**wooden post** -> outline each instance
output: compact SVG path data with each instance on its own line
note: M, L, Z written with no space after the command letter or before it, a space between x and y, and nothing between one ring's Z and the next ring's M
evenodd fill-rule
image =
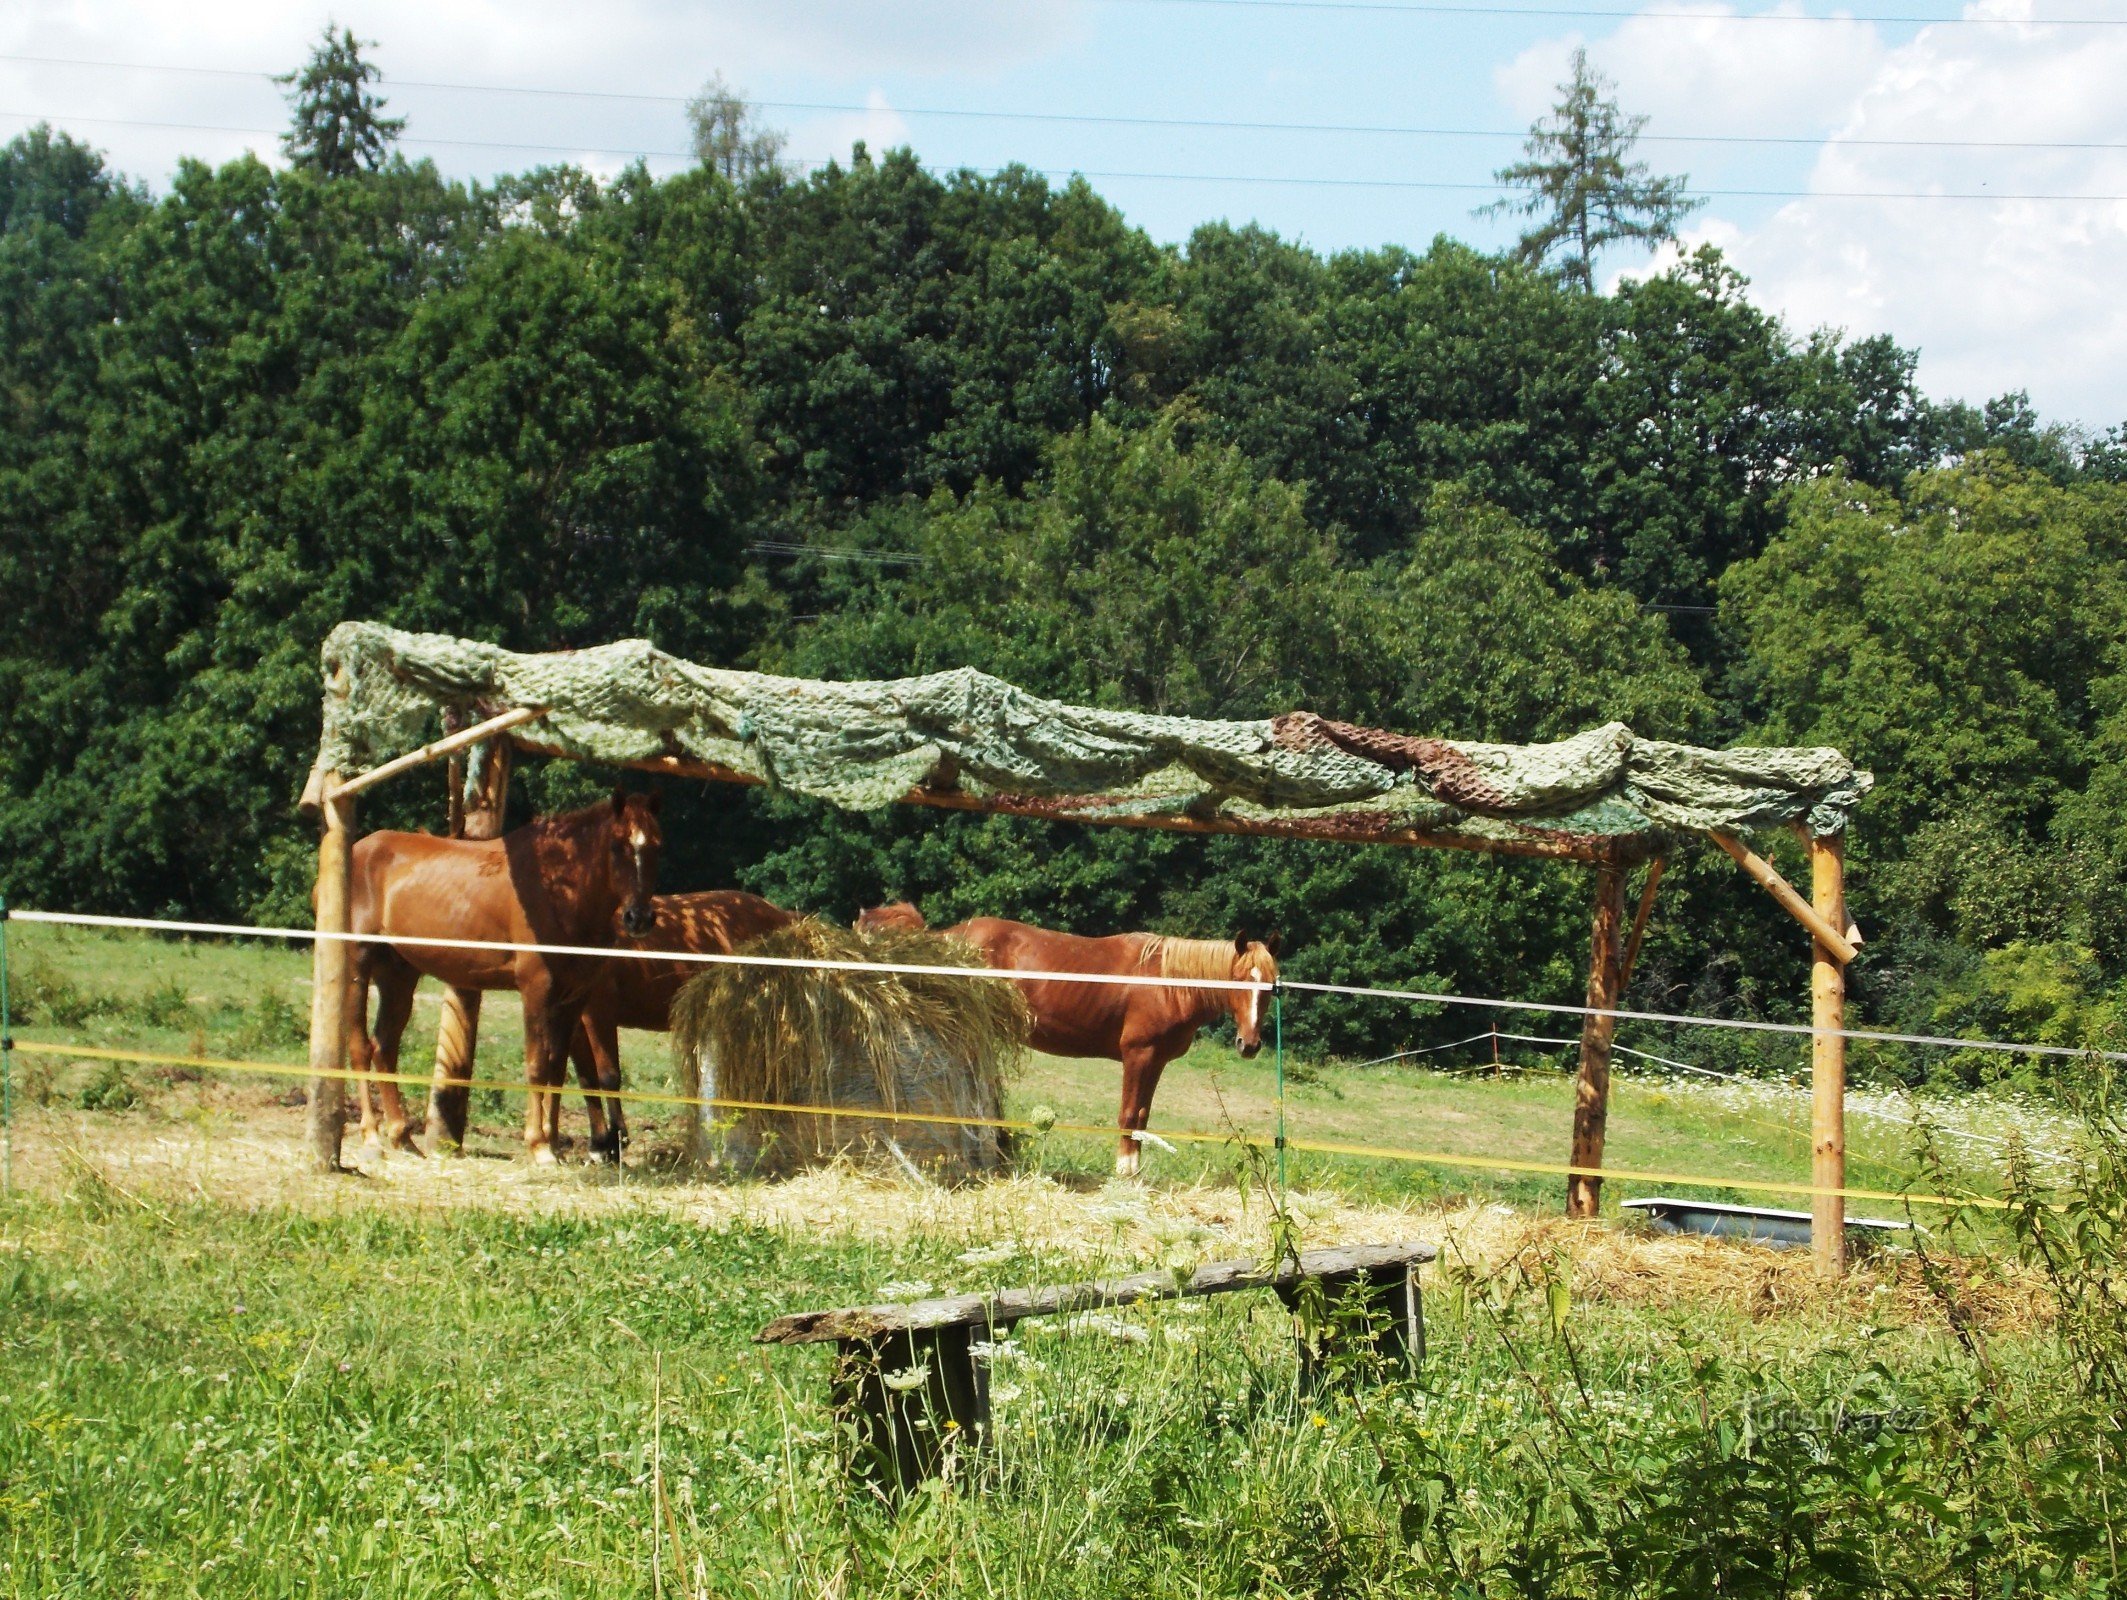
M1620 1001L1628 991L1651 917L1657 890L1665 869L1666 858L1658 855L1651 861L1623 955L1617 986Z
M314 979L310 1045L309 1132L315 1169L326 1174L340 1171L347 1082L337 1075L347 1066L347 1010L353 947L341 939L318 939L314 944ZM326 772L320 781L322 826L316 887L315 926L320 933L349 931L349 886L356 800L334 795L338 774Z
M841 1340L834 1372L832 1406L837 1416L853 1426L857 1450L854 1468L897 1501L914 1492L925 1479L939 1476L955 1452L979 1450L987 1438L989 1422L988 1371L973 1358L974 1324L961 1323L940 1328L891 1332L877 1338Z
M1600 1167L1603 1159L1610 1071L1615 1017L1591 1014L1583 1019L1570 1162L1575 1167ZM1586 1003L1591 1009L1608 1011L1616 1006L1621 965L1626 875L1618 865L1606 862L1598 866ZM1568 1179L1567 1214L1578 1219L1599 1215L1601 1179L1576 1174Z
M447 761L446 780L447 837L463 838L465 817L464 788L466 760L463 752L451 754Z
M464 806L462 818L463 837L476 840L498 838L505 830L505 815L515 747L509 739L494 739L486 747L486 767L482 789L476 802Z
M1812 1039L1812 1184L1821 1189L1845 1188L1844 1105L1847 1042L1839 1031L1819 1031ZM1829 835L1809 838L1813 908L1832 928L1847 927L1843 880L1843 836ZM1812 1241L1815 1266L1819 1277L1842 1278L1848 1268L1844 1197L1823 1193L1812 1198ZM1813 1025L1820 1030L1844 1029L1845 969L1836 952L1819 939L1815 942L1812 972Z
M430 1153L463 1148L469 1121L469 1090L462 1086L472 1077L476 1058L481 998L479 991L446 988L439 1022L426 1131ZM495 839L503 833L514 746L505 738L487 743L484 782L476 803L465 803L459 757L451 760L454 788L451 801L453 835L476 840Z
M1341 1368L1351 1378L1391 1379L1415 1377L1425 1360L1425 1332L1417 1262L1409 1261L1382 1268L1365 1267L1277 1285L1276 1291L1287 1308L1298 1313L1310 1291L1319 1295L1320 1326L1310 1328L1304 1316L1295 1326L1301 1392L1315 1393Z

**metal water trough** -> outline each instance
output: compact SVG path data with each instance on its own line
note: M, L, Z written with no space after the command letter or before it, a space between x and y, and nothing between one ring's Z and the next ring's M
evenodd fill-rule
M1782 1248L1807 1247L1811 1241L1811 1212L1751 1207L1670 1197L1652 1197L1623 1201L1622 1208L1644 1212L1662 1230L1757 1241ZM1872 1243L1885 1243L1898 1235L1913 1232L1913 1225L1903 1221L1850 1217L1846 1221L1848 1232Z

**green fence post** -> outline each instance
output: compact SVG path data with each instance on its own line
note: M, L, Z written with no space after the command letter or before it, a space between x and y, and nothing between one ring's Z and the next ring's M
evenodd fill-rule
M9 1005L7 935L9 912L4 895L0 897L0 1195L12 1197L13 1120L12 1085L12 1065L14 1046Z

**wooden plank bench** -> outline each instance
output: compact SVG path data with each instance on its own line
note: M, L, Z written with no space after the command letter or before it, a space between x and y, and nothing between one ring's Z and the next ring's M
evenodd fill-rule
M1311 1338L1296 1328L1303 1386L1314 1386L1339 1356L1366 1355L1386 1370L1413 1373L1425 1354L1417 1269L1438 1254L1431 1244L1404 1242L1306 1251L1271 1269L1256 1261L1224 1261L1203 1266L1185 1281L1157 1270L1112 1280L789 1314L761 1328L754 1342L781 1345L833 1342L839 1346L833 1381L833 1405L857 1425L859 1471L902 1492L939 1472L953 1437L979 1449L989 1430L988 1373L973 1348L1030 1318L1269 1287L1291 1309L1318 1288L1323 1308L1363 1307L1348 1325L1365 1327L1356 1351L1333 1318Z

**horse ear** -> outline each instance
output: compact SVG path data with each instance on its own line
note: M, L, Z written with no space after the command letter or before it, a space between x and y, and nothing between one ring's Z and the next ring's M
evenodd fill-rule
M1267 952L1275 959L1281 954L1282 946L1282 931L1273 931L1262 941Z
M610 798L611 808L616 818L620 817L626 810L629 796L624 787L616 785Z
M652 815L656 816L661 814L662 790L652 790L647 793L646 798L647 807Z
M1236 935L1234 942L1235 951L1237 955L1245 955L1251 942L1250 937L1244 929Z

